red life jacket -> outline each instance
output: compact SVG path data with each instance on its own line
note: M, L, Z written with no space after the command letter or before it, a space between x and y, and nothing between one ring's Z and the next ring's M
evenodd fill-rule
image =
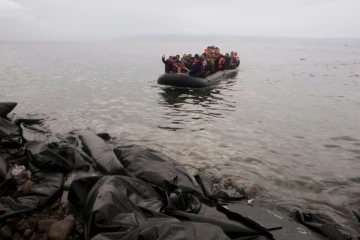
M222 56L219 60L218 69L223 69L224 66L223 65L225 64L225 60Z
M181 73L186 73L187 71L185 67L181 67Z
M172 67L172 71L173 73L177 73L178 71L178 67L176 63L173 63Z
M206 65L204 60L201 64L201 75L205 75L206 69Z

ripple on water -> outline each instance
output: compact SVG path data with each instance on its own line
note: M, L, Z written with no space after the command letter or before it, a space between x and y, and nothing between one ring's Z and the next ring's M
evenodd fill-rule
M316 47L277 47L269 48L258 46L239 45L247 61L237 76L216 86L201 90L164 88L157 85L156 80L163 70L163 64L156 59L158 49L171 52L166 46L154 43L145 44L99 43L89 45L76 43L64 45L57 43L33 43L36 47L24 43L13 48L0 47L1 99L19 101L16 111L52 114L46 123L54 133L86 128L109 133L137 144L146 144L181 162L192 173L203 171L211 174L215 182L222 188L226 187L232 191L240 191L243 187L256 204L262 204L267 207L280 208L287 213L296 208L320 213L355 231L354 219L349 209L358 208L359 183L357 178L360 171L358 146L360 146L359 112L358 89L358 74L354 64L359 64L359 49L349 47L347 51L343 49ZM130 66L142 58L143 54L147 56L141 71L136 71ZM293 62L294 53L301 55ZM335 54L339 62L332 60ZM308 59L300 62L299 58Z

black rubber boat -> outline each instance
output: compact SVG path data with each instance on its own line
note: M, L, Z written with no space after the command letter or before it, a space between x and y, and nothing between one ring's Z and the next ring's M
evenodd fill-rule
M159 76L157 83L161 85L165 85L169 86L180 87L199 88L206 87L216 84L227 77L234 75L235 75L238 70L239 69L230 69L223 71L219 71L206 77L207 78L201 78L193 77L187 74L179 73L173 74L175 73L166 73Z

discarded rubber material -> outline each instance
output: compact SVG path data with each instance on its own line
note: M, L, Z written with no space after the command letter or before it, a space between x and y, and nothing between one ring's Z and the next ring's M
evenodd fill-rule
M326 222L326 221L317 216L310 213L302 213L296 210L293 214L293 218L300 223L317 232L320 233L325 236L332 240L346 240L346 239L342 234L335 226L333 223Z
M53 134L49 133L44 130L37 127L27 126L24 124L21 125L23 137L26 141L27 145L27 155L31 163L35 166L39 168L50 170L55 170L67 173L74 169L81 170L89 170L90 166L88 162L89 158L79 152L75 146L64 139L59 138Z
M167 73L163 74L158 78L157 83L161 85L164 85L178 87L201 88L210 86L216 84L222 80L223 79L232 75L235 75L238 70L239 69L231 69L223 71L219 71L206 77L207 78L201 78L193 77L187 74L179 73L174 74L172 73Z
M194 176L197 182L200 186L202 190L206 197L213 200L220 201L224 203L243 200L246 199L245 194L243 190L238 196L231 196L227 193L223 191L214 191L213 187L213 183L210 177L210 176L207 175L203 173L201 173Z
M15 199L11 197L0 197L0 221L12 216L34 210L46 204L50 200L61 190L64 183L64 175L61 173L44 171L33 167L31 167L32 173L39 182L30 188L30 191L23 196Z
M0 186L6 184L9 180L13 178L13 176L10 170L9 164L8 164L6 160L4 160L1 156L0 158Z
M89 176L91 177L79 178L75 178L71 184L68 195L68 200L74 204L78 206L83 207L85 204L88 196L93 187L103 176Z
M0 143L5 147L12 148L16 148L21 147L23 143L20 131L20 127L13 123L5 119L0 117Z
M213 225L201 223L185 222L175 219L160 212L164 199L148 184L140 180L121 176L103 176L94 186L83 209L88 209L83 216L87 220L85 228L85 239L119 239L123 240L138 239L201 239L229 239L219 227Z
M200 189L196 187L190 176L181 164L161 153L143 146L133 145L123 145L125 146L120 146L114 149L116 155L126 169L140 179L155 185L164 189L170 188L175 189L179 189L186 193L191 193L204 200L205 198Z
M88 131L80 131L78 134L84 146L84 151L94 158L97 164L99 169L103 172L107 174L120 174L128 176L134 176L128 172L120 162L114 153L113 149L108 146L104 141L104 140L92 132Z
M17 105L17 103L15 102L0 102L0 117L5 118Z
M282 240L291 239L293 240L310 239L314 240L321 239L317 234L313 233L302 225L291 220L290 218L283 215L282 214L272 210L268 210L247 205L243 204L231 204L224 206L218 205L217 209L228 216L232 220L240 222L249 227L255 229L264 236L266 236L270 239Z

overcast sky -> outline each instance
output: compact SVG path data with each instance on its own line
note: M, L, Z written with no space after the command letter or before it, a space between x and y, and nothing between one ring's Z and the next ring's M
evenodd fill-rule
M183 34L221 34L251 36L294 37L339 38L360 38L360 0L225 0L135 0L0 0L0 40L50 40L113 39L117 37L130 35Z

